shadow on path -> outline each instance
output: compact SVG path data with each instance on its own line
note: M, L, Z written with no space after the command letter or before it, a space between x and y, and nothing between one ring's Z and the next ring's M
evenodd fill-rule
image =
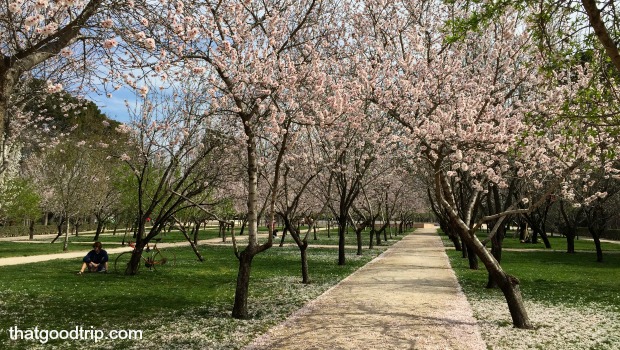
M283 323L273 328L249 345L246 349L486 349L470 307L458 284L435 228L419 229L391 247L380 256L296 312Z

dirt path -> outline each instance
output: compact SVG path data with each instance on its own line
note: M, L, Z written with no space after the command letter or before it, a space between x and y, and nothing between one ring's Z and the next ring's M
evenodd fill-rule
M273 328L246 349L443 349L486 349L470 307L458 284L435 228L429 229L419 229L391 247L379 257L295 313L283 323Z

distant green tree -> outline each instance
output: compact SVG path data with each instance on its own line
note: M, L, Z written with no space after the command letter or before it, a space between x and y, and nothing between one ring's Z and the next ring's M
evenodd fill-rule
M17 178L7 183L6 187L1 196L0 200L3 205L3 213L7 221L19 221L23 220L28 222L30 239L33 239L34 231L34 225L37 218L41 216L41 199L34 186L31 182L25 179Z

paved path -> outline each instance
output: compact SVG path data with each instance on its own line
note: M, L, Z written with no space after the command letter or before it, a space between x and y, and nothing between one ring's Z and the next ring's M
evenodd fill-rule
M85 250L81 251L40 255L13 257L0 258L0 266L4 266L24 264L60 259L65 259L82 258L92 249L89 247L85 247ZM214 239L201 240L197 241L199 245L205 244L214 245L224 244L233 245L230 242L230 238L227 238L227 243L222 243L220 238L212 238ZM134 248L127 246L115 248L107 248L104 245L104 248L108 254L115 254L130 251ZM160 243L156 246L162 248L188 246L191 245L186 241L181 242L171 243ZM237 241L242 241L247 240L247 235L236 237ZM88 242L87 243L92 244L92 242ZM103 243L107 245L109 243Z
M444 349L486 349L470 307L458 284L435 228L429 229L419 229L391 247L379 257L295 313L283 323L273 328L250 345L248 349Z
M5 266L34 263L59 259L72 259L84 257L92 248L86 246L83 251L75 251L63 253L58 253L0 258L0 266ZM231 238L227 237L224 243L221 238L214 238L198 241L198 245L225 246L232 246ZM112 242L104 242L104 248L108 254L115 254L133 250L128 246L110 248L110 245L120 245L120 243ZM157 247L161 248L189 246L190 244L186 241L171 243L159 243ZM338 245L310 245L309 248L330 248L337 249ZM236 236L237 243L243 244L247 239L247 235ZM49 240L43 241L13 241L15 242L30 243L34 244L43 243L49 244ZM92 242L71 242L71 244L77 244L92 245ZM265 239L267 234L259 234L258 239ZM353 249L357 249L357 246L348 245L344 248ZM279 244L279 239L273 244L276 249ZM284 246L291 246L296 245L293 243L285 243ZM380 245L377 249L384 249Z

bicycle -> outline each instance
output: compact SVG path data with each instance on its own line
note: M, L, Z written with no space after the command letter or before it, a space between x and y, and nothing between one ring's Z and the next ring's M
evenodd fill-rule
M164 254L157 246L157 244L162 238L156 238L154 247L150 248L148 244L142 253L140 262L138 265L138 269L143 265L149 269L149 271L156 271L158 267L165 266L174 267L176 263L176 255L172 252L169 251ZM133 253L135 251L135 243L129 242L130 247L134 248L132 251L122 253L115 259L114 268L116 273L125 273L127 269Z

